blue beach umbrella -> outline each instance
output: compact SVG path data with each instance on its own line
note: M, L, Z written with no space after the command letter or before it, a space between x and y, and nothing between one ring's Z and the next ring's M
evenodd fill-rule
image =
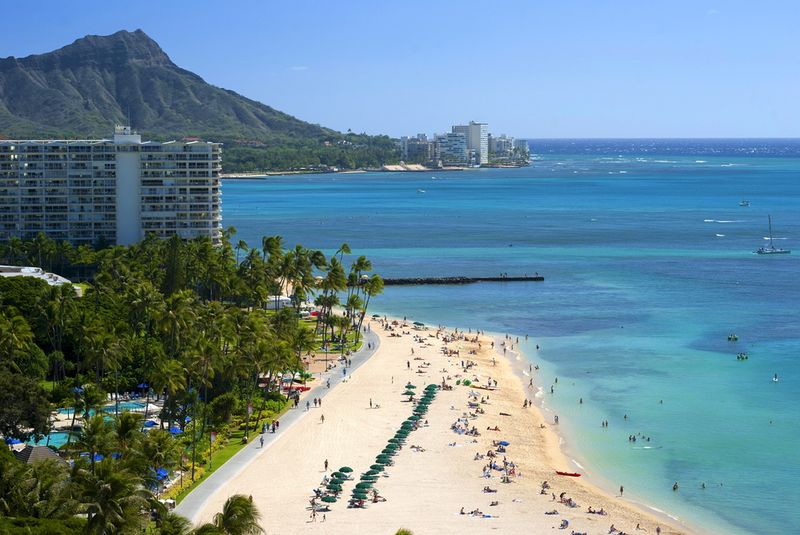
M176 427L171 427L170 429L169 427L169 432L174 435L180 434L183 432L180 428Z
M510 444L510 442L503 440L501 441L500 441L497 443L501 446L509 446Z
M149 388L149 385L146 383L141 383L137 385L137 388L141 389L145 389Z
M155 427L158 424L154 421L152 420L148 420L143 423L144 427L149 428Z
M5 443L9 445L20 444L22 441L16 438L12 438L10 437L5 439Z

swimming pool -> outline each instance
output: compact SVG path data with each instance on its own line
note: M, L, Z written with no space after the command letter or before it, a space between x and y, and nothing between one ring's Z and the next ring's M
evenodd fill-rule
M143 411L146 403L137 401L123 401L119 403L119 410L123 412L138 411ZM57 412L61 415L73 416L74 408L60 408ZM103 407L102 411L106 413L115 413L115 405L112 404L107 406ZM96 413L92 409L89 414L92 416Z
M35 441L34 439L30 439L26 444L37 446L47 446L47 445L59 448L67 442L69 434L68 432L55 432L49 434L49 443L48 440L48 436L43 437L40 441Z

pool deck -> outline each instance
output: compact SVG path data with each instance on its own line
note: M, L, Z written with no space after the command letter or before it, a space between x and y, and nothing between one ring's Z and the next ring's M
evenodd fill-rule
M297 408L292 408L282 415L280 419L281 426L278 432L259 435L264 437L264 444L262 448L259 444L259 440L254 439L214 472L200 484L177 505L175 512L195 523L206 502L229 480L245 470L254 459L264 453L275 440L281 436L281 432L292 427L297 421L309 414L300 403ZM347 368L348 372L347 376L341 374L341 366L321 374L318 386L305 393L305 399L316 398L324 398L328 392L345 379L353 371L357 369L376 352L380 344L379 336L370 331L364 334L362 348L351 356L352 365ZM330 379L330 389L326 387L326 379ZM366 349L366 343L371 343L371 349Z

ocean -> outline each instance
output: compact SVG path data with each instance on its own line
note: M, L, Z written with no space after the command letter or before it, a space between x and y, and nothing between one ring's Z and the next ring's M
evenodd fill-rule
M370 259L383 277L464 275L479 276L542 274L544 283L484 283L462 286L390 287L372 303L372 311L404 316L425 322L517 335L525 358L541 367L533 374L548 414L558 414L566 451L591 480L611 491L624 484L626 497L658 508L704 530L729 533L800 533L800 485L800 361L800 140L531 140L535 160L531 167L454 172L327 174L224 181L224 225L237 227L236 238L258 247L263 235L281 235L290 247L297 243L331 253L343 242ZM760 256L753 252L768 241L768 215L772 216L775 245L795 250L789 255Z

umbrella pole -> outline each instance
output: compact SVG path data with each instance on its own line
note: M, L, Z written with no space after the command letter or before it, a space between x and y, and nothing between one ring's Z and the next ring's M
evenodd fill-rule
M142 422L142 426L140 432L144 432L144 425L147 420L149 405L149 393L150 391L149 384L147 389L146 396L146 402L143 420Z

